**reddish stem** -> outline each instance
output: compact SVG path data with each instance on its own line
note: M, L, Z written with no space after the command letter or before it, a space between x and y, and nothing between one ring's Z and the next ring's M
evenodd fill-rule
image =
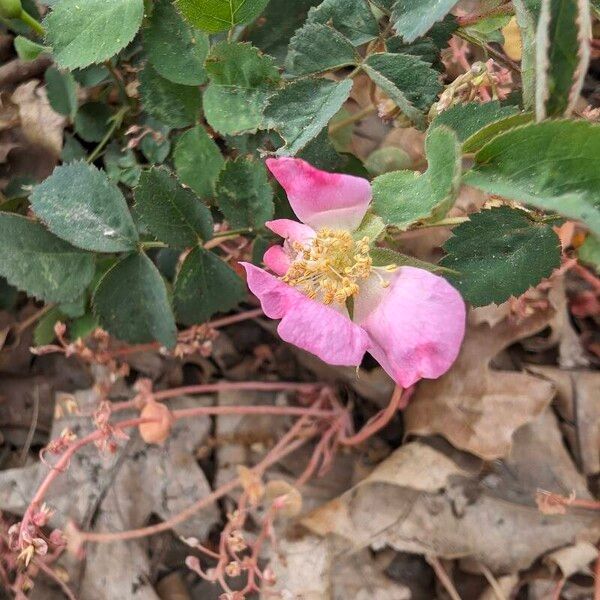
M308 384L288 382L267 382L252 381L248 382L223 382L211 384L203 384L187 386L155 392L153 396L156 401L160 401L179 396L184 395L212 393L223 391L264 391L268 392L279 391L293 391L309 393L316 391L317 385L313 384Z

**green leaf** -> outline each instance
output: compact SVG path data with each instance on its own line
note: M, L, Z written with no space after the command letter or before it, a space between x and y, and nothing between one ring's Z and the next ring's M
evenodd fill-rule
M156 267L145 254L132 254L119 261L107 271L100 281L94 293L93 304L94 311L102 327L119 339L132 343L144 343L156 341L167 347L172 347L176 344L177 332L174 317L170 306L164 281Z
M330 24L352 42L353 45L358 46L370 41L379 35L379 27L366 0L325 0L317 7L311 8L308 14L307 23Z
M376 176L391 172L410 168L413 163L412 157L404 150L400 148L391 146L386 146L376 150L369 155L364 164L366 168L371 175Z
M135 189L136 210L141 220L147 228L157 239L174 247L183 248L192 246L211 238L213 233L213 221L210 211L191 190L183 188L176 179L164 168L154 168L141 174L139 186Z
M153 117L148 115L141 120L141 124L146 126L148 134L143 137L139 145L139 149L146 158L150 164L163 163L169 154L171 149L171 143L169 139L171 128Z
M74 119L74 127L77 135L87 142L97 142L101 141L108 130L110 126L109 122L113 114L108 105L102 102L93 101L84 104L78 109Z
M274 92L280 79L279 72L272 58L261 53L258 49L247 43L235 43L221 42L213 48L206 63L206 68L209 74L210 84L204 94L204 109L207 121L211 126L222 134L235 135L246 133L253 133L263 126L263 113L270 97Z
M34 211L56 235L78 247L99 252L114 252L133 250L138 242L138 235L126 202L121 192L108 178L104 172L82 162L75 162L57 167L51 175L33 190L30 201Z
M590 8L588 0L543 0L538 26L536 44L537 59L536 88L536 114L538 121L553 116L570 116L578 100L588 68L590 57Z
M14 40L14 46L19 58L24 61L31 61L35 59L43 53L51 52L51 48L37 43L23 36L19 35Z
M140 165L137 161L136 154L130 148L121 148L114 139L107 148L103 156L103 161L106 172L110 180L116 183L122 183L131 188L135 187L138 184L142 169Z
M140 83L140 93L143 106L146 111L157 119L174 128L181 128L191 125L196 122L199 117L202 105L201 95L198 88L174 83L160 76L150 64L146 64L139 77Z
M513 0L513 5L515 12L515 16L520 30L522 43L521 75L523 90L523 105L526 111L533 109L535 101L536 55L536 25L538 21L541 0Z
M45 75L46 90L50 104L55 111L72 119L77 111L77 92L75 79L70 72L62 72L52 66L46 70Z
M60 67L72 69L78 68L105 61L117 53L133 40L141 24L144 11L144 4L143 0L68 0L60 0L53 8L44 20L43 24L46 30L46 41L53 49L54 58Z
M478 103L474 102L466 104L453 106L444 111L434 119L430 126L431 130L441 125L445 125L455 131L460 142L463 142L488 125L518 113L518 108L513 106L508 106L502 107L498 101L490 101L492 102Z
M92 279L94 272L94 259L93 255L75 248L51 234L41 224L15 214L0 213L0 274L12 285L46 302L59 302L70 301L80 296Z
M579 259L583 262L593 266L600 273L600 238L593 235L589 235L581 246L577 252Z
M285 66L288 74L296 76L321 73L330 70L334 70L342 67L356 64L359 58L350 42L342 35L330 27L316 23L308 23L298 30L291 40Z
M33 333L33 342L35 346L41 346L49 344L55 339L55 335L54 326L60 321L64 321L65 317L57 306L51 309L40 318L35 327Z
M584 121L573 121L563 120L529 124L505 132L494 138L476 154L474 168L465 174L464 181L485 191L529 204L545 210L555 211L566 217L583 221L591 230L600 236L600 197L598 193L598 174L600 170L600 126Z
M453 205L460 185L461 163L460 146L454 132L444 126L440 126L429 133L426 142L426 151L428 162L428 170L422 174L411 171L398 171L384 174L374 179L373 186L374 210L387 224L395 226L402 230L406 230L415 223L424 221L433 222L442 218Z
M345 80L338 83L323 79L310 80L306 79L289 85L272 98L265 112L267 123L281 135L286 144L276 154L293 156L305 147L310 141L316 137L343 105L349 96L352 86L352 81Z
M428 111L442 88L439 79L439 73L418 58L410 55L383 53L376 53L369 56L363 64L363 68L369 76L397 105L408 118L419 126L424 126L425 122L424 112Z
M550 225L538 223L531 220L526 212L505 207L491 209L470 216L471 220L458 226L453 231L454 236L445 243L444 248L448 254L440 263L444 266L459 271L461 275L448 275L450 280L468 301L477 306L503 302L512 296L518 296L550 275L554 269L560 266L560 241Z
M239 24L247 23L259 16L266 6L269 0L176 0L176 4L184 17L195 27L213 33L228 30Z
M533 121L534 117L533 113L518 113L489 123L473 134L463 142L463 152L468 153L476 152L495 137L502 133L521 125L527 124Z
M397 0L393 6L391 19L396 32L403 37L406 42L412 42L426 33L436 22L441 20L447 15L457 2L457 0Z
M182 135L177 142L174 153L174 161L176 170L180 180L202 198L214 196L215 186L218 176L224 164L224 159L217 145L202 126L196 126Z
M258 229L263 227L265 222L272 218L274 210L273 199L273 191L268 179L267 172L264 163L246 158L240 157L235 160L227 162L219 177L217 185L217 202L221 211L229 222L232 228L249 228Z
M201 247L196 247L187 256L176 278L174 292L174 303L178 321L188 326L206 321L219 312L226 312L234 308L246 296L246 288L240 277L225 263L213 253Z
M282 63L286 55L289 41L294 32L305 22L309 8L320 3L320 0L296 0L292 3L288 0L271 0L262 15L261 19L247 28L247 39L264 52L274 57L278 63Z
M161 76L175 83L186 85L198 85L204 83L206 79L204 64L209 48L208 36L203 32L192 27L184 21L170 0L159 0L155 3L148 25L143 32L144 46L150 63Z

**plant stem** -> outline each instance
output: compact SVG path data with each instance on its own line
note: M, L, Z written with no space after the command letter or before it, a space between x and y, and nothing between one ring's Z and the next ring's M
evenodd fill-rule
M89 164L93 163L101 154L104 148L109 142L116 130L121 126L123 119L129 108L127 107L122 107L114 116L110 127L105 135L93 151L88 157L86 162Z
M329 127L329 133L332 134L349 125L361 120L367 116L376 112L378 108L372 104L365 108L353 114L348 117L335 122Z
M470 220L469 217L450 217L431 223L425 223L417 226L413 229L421 229L428 228L449 226L458 225L466 222Z
M157 241L143 241L145 242L140 242L140 247L144 250L156 248L166 248L169 246L163 242Z
M44 36L45 30L43 26L26 11L22 9L19 19L25 24L35 31L35 33L41 36Z

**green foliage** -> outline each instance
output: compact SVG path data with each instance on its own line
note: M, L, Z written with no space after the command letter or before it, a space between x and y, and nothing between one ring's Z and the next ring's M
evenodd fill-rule
M450 280L462 294L465 299L476 306L503 302L512 296L518 296L550 275L560 264L560 245L558 237L550 225L532 221L524 211L501 207L471 215L471 220L453 230L454 236L443 245L447 253L441 264L459 272L459 275L447 275Z
M444 126L440 126L430 132L426 141L426 151L428 162L428 170L422 174L412 171L396 171L379 176L373 182L373 199L375 212L389 225L393 225L404 231L418 222L433 222L444 217L454 203L460 182L461 166L460 146L454 132Z
M215 129L221 133L229 135L252 133L263 127L263 114L269 99L278 83L280 76L272 58L262 54L258 49L246 43L235 43L221 42L212 49L206 63L206 68L209 74L210 84L204 94L204 109L207 121Z
M217 200L219 208L233 228L251 228L258 229L263 227L265 222L273 217L274 208L273 201L273 191L268 180L266 168L262 162L241 158L227 162L219 177L217 187Z
M44 221L53 233L80 248L102 252L112 252L134 250L138 240L138 235L124 198L120 191L108 178L104 172L82 162L75 162L56 168L50 177L34 188L30 200L35 213Z
M538 21L541 0L513 0L513 5L522 40L522 52L521 69L523 104L525 109L529 110L533 109L535 100L536 58L536 25Z
M532 122L534 118L533 113L518 113L502 118L497 121L492 121L468 137L463 143L463 152L472 153L477 151L499 134L510 130L521 125L527 124Z
M466 182L485 191L529 204L544 210L555 211L566 217L583 221L595 234L600 234L600 200L597 182L600 165L600 126L584 121L570 121L564 120L533 123L509 130L495 137L476 154L474 168L465 175Z
M79 137L85 141L90 142L100 142L110 127L109 121L113 115L111 110L105 103L96 101L84 103L76 112L74 122L75 130Z
M349 96L352 86L352 82L347 80L337 83L323 79L308 79L296 82L287 86L271 99L270 103L265 112L267 123L281 135L285 142L285 146L278 150L279 155L295 155L317 136L330 120L340 109Z
M157 119L174 128L181 128L191 125L196 122L200 115L202 100L200 92L197 88L175 83L160 76L152 66L147 63L140 75L140 92L143 106L146 111Z
M177 248L183 248L195 245L212 237L213 229L213 221L210 211L191 190L183 188L175 178L164 168L154 168L142 173L139 184L135 191L136 211L139 217L150 233L159 240Z
M176 170L180 180L202 198L210 197L214 195L216 181L225 161L217 145L202 126L196 126L182 135L177 142L174 153L174 161Z
M501 106L498 101L490 101L492 102L480 103L473 102L466 104L452 106L435 118L430 127L431 130L441 125L445 125L455 131L460 142L463 142L491 123L495 123L518 113L518 108L513 106Z
M187 256L176 278L174 293L174 305L178 320L185 325L189 325L205 322L218 312L226 312L234 308L247 295L244 283L236 273L215 254L200 247L196 247Z
M397 105L408 118L420 127L425 124L425 113L436 99L442 87L439 81L439 74L426 63L414 56L399 54L380 53L370 55L363 64L363 68L368 75Z
M31 61L35 59L43 53L47 52L51 49L41 44L34 42L23 36L19 35L14 40L14 46L18 56L22 60L27 61Z
M75 79L70 72L62 72L54 67L49 67L44 74L48 99L53 109L60 114L73 118L77 110L77 92Z
M391 19L397 33L403 37L406 42L412 42L429 31L434 24L444 18L454 6L458 0L396 0L392 8L392 14Z
M76 248L54 236L38 223L21 216L7 213L0 213L0 273L10 284L32 296L48 302L60 302L72 300L78 297L91 281L94 271L94 256Z
M147 53L149 61L157 72L163 77L175 83L186 85L198 85L204 83L206 79L204 64L209 48L208 36L204 32L195 29L184 21L170 0L159 0L154 6L148 25L143 31L144 47Z
M366 0L325 0L317 7L311 8L308 14L307 23L330 24L352 42L356 47L376 38L379 33L379 28Z
M578 250L578 258L585 263L594 267L600 273L600 238L590 234Z
M559 116L571 114L579 97L587 71L590 58L589 35L591 28L589 3L585 0L543 0L538 24L536 44L537 61L536 84L536 113L539 121L547 116Z
M176 342L176 325L168 298L165 284L159 272L150 259L144 254L131 254L116 263L105 273L94 292L93 303L94 311L102 327L117 338L132 343L145 343L157 340L166 347L173 347Z
M63 0L55 4L43 23L46 30L46 41L53 49L54 57L59 66L71 69L84 67L105 61L117 53L132 41L141 24L144 11L144 4L143 0L68 0Z
M211 33L223 31L230 29L236 25L249 22L256 18L263 11L269 0L175 0L176 4L183 15L193 26Z
M316 23L307 23L303 28L299 29L291 40L285 66L288 74L296 76L315 74L355 64L359 59L351 43L340 33L328 26Z

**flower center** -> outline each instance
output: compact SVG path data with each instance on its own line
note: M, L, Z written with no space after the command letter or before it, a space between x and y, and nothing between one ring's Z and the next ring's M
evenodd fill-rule
M365 237L360 240L354 240L350 232L323 228L318 231L315 239L307 247L296 241L291 244L292 249L297 252L296 258L282 279L286 283L298 288L310 298L317 299L326 304L337 303L343 304L360 290L357 281L367 278L372 270L372 260L369 254L370 249L369 238Z

